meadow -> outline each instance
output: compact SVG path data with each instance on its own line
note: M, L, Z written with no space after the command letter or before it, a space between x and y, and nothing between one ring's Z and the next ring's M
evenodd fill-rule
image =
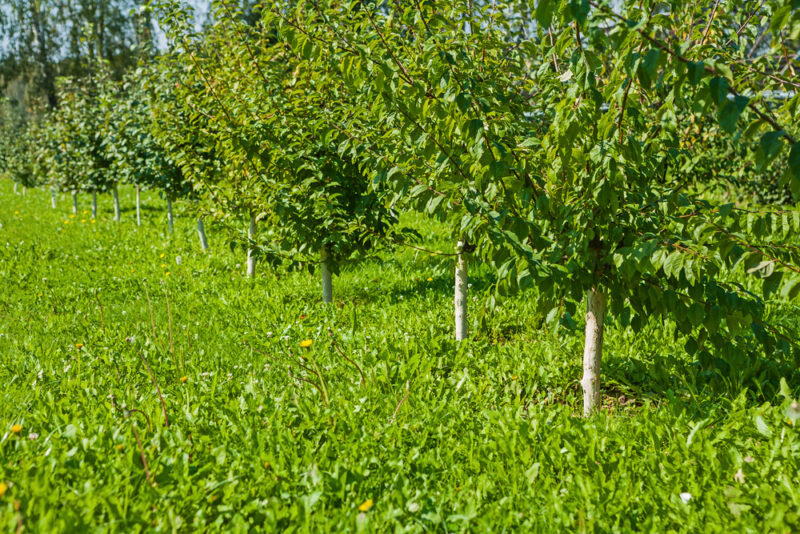
M16 196L9 181L0 181L0 527L4 532L179 531L391 532L635 532L791 532L800 526L800 435L797 429L798 365L748 347L701 363L688 356L674 327L654 321L637 335L607 319L602 410L588 418L581 418L580 374L582 338L580 330L547 327L534 289L502 301L464 343L452 340L452 259L407 248L384 252L334 277L334 306L322 305L317 276L259 265L255 280L245 277L243 251L228 249L208 226L211 253L201 253L192 219L176 205L176 234L168 238L162 199L143 193L143 226L135 227L131 188L122 188L122 222L113 223L109 199L102 196L99 215L93 221L84 195L76 216L66 195L53 210L43 189ZM421 216L404 216L403 223L419 231L424 249L449 251L446 226ZM800 319L797 305L769 300L769 318L796 330ZM471 279L476 317L491 276L475 264Z

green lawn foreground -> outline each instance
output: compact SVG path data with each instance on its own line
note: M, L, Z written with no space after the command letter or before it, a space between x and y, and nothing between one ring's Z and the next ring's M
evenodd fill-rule
M399 250L345 271L334 279L334 306L322 306L318 278L259 265L256 281L245 279L243 251L231 251L208 226L212 254L201 254L193 221L176 206L176 234L168 240L162 200L144 192L143 227L136 228L132 188L122 188L122 223L113 223L110 198L101 197L99 218L92 222L88 196L81 195L79 215L70 218L71 201L63 196L53 211L45 189L14 195L10 181L0 181L0 528L4 532L176 531L399 532L792 532L800 527L800 436L797 429L798 363L740 354L718 355L712 368L693 362L671 327L654 323L637 336L608 324L604 366L605 410L589 419L580 418L581 331L549 330L532 291L505 301L474 339L457 346L452 339L452 272L448 261L412 250ZM428 248L447 250L448 242L436 223L410 218ZM786 324L800 324L798 307L774 302L769 309ZM474 289L489 285L488 271L475 267Z

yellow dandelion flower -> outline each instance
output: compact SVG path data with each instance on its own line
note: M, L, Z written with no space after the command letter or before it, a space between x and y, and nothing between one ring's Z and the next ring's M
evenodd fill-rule
M122 451L124 448L124 444L121 443L116 445L116 450L118 451Z
M300 346L303 348L307 348L311 346L313 342L311 339L305 339L300 342Z
M81 343L76 343L75 346L75 348L80 349L85 345Z
M168 271L165 273L165 276L170 276L171 273Z
M82 210L82 215L85 215L89 213L88 210L84 210L83 212Z
M85 223L86 221L86 219L81 219L81 223Z
M163 258L165 257L165 253L163 253L158 257Z
M373 507L373 500L371 499L367 499L366 501L362 503L359 507L359 511L363 512L367 512L369 510Z
M433 281L432 277L428 277L427 280L428 282Z
M63 223L65 225L69 224L69 221L68 220L64 220Z
M18 434L20 433L22 429L22 425L20 424L13 424L11 428L11 432L14 434Z
M2 482L0 482L0 497L3 497L7 491L8 490L8 486L6 483Z
M19 214L19 211L15 211L14 214L17 215Z
M75 218L75 214L70 214L69 217L70 219Z
M14 500L13 505L15 511L19 511L21 507L21 502L18 500Z
M131 269L131 273L134 273L136 271L133 269Z
M96 222L96 220L92 219L91 222L93 224L97 223Z
M180 378L180 382L183 383L187 382L188 378L187 376L183 376Z
M517 375L513 375L512 378L512 380L516 381L518 378L518 376Z
M166 266L166 264L161 264L161 268L165 268Z

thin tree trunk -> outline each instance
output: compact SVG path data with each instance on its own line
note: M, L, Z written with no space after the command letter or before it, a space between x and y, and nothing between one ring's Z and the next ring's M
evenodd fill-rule
M455 336L457 341L461 341L467 338L468 334L467 294L468 274L468 264L467 255L464 249L465 242L459 241L456 248L457 257L456 261L455 274L454 306L455 310Z
M96 219L97 217L97 192L93 190L92 195L92 217Z
M14 185L14 194L18 194L18 183L15 182Z
M26 196L27 188L26 186L23 186L22 195L25 196Z
M595 288L587 291L587 308L585 320L585 342L583 360L583 377L581 381L584 396L583 401L584 408L583 412L585 417L590 415L601 406L600 385L600 379L606 299L605 295Z
M51 188L51 205L52 209L56 209L56 195L55 190Z
M205 232L204 225L202 217L198 217L197 222L197 228L199 236L201 247L204 252L209 250L209 246Z
M140 185L136 183L136 222L137 226L141 226L140 198Z
M78 207L77 192L72 192L72 210L73 214L77 214L78 212Z
M114 205L114 221L119 222L120 220L120 206L118 190L117 186L115 185L112 191L113 195Z
M322 285L323 303L332 303L332 278L328 263L329 255L328 251L324 248L320 252L321 260L321 271Z
M247 253L247 275L250 279L255 277L255 263L256 265L255 250L249 245ZM251 211L248 233L248 239L252 242L255 238L257 229L256 224L255 214Z
M167 201L167 210L168 228L169 236L173 235L174 231L174 223L172 206L172 202L169 198Z

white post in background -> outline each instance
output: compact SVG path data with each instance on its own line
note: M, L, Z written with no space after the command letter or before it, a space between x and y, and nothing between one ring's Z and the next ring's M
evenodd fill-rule
M72 213L77 215L78 211L78 207L77 192L72 191Z
M320 253L321 259L321 271L322 285L323 303L332 303L332 278L328 263L329 255L327 249L323 248Z
M172 201L169 199L167 199L167 210L168 230L170 237L174 232L174 223L172 205Z
M92 217L96 219L97 217L97 192L93 190L92 195Z
M198 217L197 222L197 228L199 236L201 247L204 252L208 251L209 247L207 239L205 232L204 225L202 217Z
M136 222L137 226L141 226L140 200L140 185L136 183Z
M581 383L583 390L583 414L586 418L599 408L601 404L600 387L600 377L602 354L604 323L606 304L606 296L597 289L593 288L587 292L587 308L585 320L585 342L583 358L583 376Z
M467 296L468 274L468 265L467 254L464 248L465 242L459 241L456 248L455 287L454 297L455 319L455 336L457 341L461 341L467 338L468 334Z
M114 207L114 221L119 222L120 220L120 206L118 190L117 186L115 185L112 192L113 193Z
M250 279L255 277L255 265L256 261L255 254L255 250L250 246L248 246L247 257L247 275ZM256 225L255 212L250 212L250 219L248 231L248 239L251 241L255 239L256 232L257 228Z
M51 190L51 205L52 209L56 209L56 194L54 189L52 187Z

